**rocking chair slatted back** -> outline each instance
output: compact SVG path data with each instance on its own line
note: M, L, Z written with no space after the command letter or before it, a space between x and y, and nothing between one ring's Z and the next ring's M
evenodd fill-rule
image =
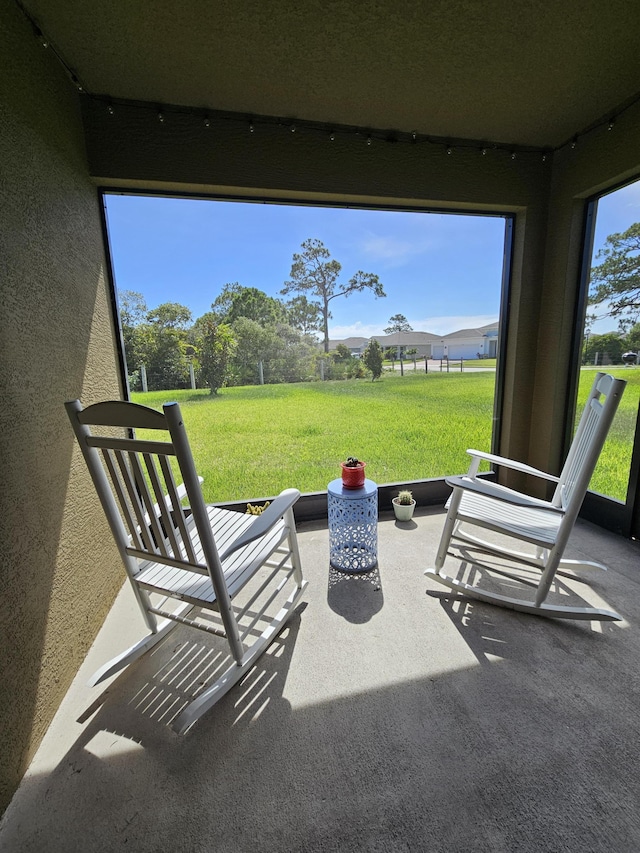
M96 434L96 430L113 432L113 427L139 428L169 431L166 415L137 405L114 400L78 410L76 420L81 446L90 472L128 572L132 578L140 571L139 560L149 560L172 565L179 565L202 574L210 574L209 568L196 553L182 501L187 494L186 483L176 481L174 466L182 473L185 462L179 459L179 465L172 466L171 459L178 457L173 441L160 441ZM215 562L220 565L212 536L208 548ZM203 502L199 487L193 498ZM89 433L88 424L94 426L94 433ZM69 403L73 413L75 403ZM199 482L193 471L194 482Z
M551 502L568 512L574 500L578 505L575 512L576 517L588 488L589 483L615 414L626 383L607 374L597 373L566 460Z
M130 539L125 547L128 554L140 558L178 560L198 567L198 562L188 531L182 501L185 491L176 482L169 458L176 456L172 442L151 442L134 439L116 439L90 435L86 440L89 447L99 449L110 478L122 521Z

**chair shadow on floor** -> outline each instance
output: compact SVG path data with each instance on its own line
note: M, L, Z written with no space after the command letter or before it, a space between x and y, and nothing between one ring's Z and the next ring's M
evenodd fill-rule
M139 741L155 737L170 726L175 717L232 663L226 640L179 626L163 641L120 673L80 715L76 722L85 723L93 717L88 730L105 729ZM296 609L272 644L243 677L197 724L196 730L206 725L209 718L222 722L223 726L236 726L253 720L265 712L289 713L290 709L281 696L301 623L301 614L308 604L302 603Z
M527 632L533 640L553 634L554 642L562 642L562 637L573 640L582 635L590 641L596 642L601 638L615 633L621 629L621 623L544 618L479 601L460 593L427 588L426 595L439 600L443 609L479 662L483 664L491 663L496 659L523 660L531 654L531 646L522 643L523 631ZM504 561L496 560L492 567L480 566L466 559L450 560L447 565L453 577L472 585L478 584L498 594L534 599L540 572L533 568L529 570L505 565ZM580 577L569 572L557 571L548 595L549 603L568 604L578 607L595 604L602 605L596 574Z

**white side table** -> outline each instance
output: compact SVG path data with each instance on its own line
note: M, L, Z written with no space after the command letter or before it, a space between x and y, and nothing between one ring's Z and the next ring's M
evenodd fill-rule
M364 486L359 489L345 489L339 478L328 484L328 516L330 559L331 566L344 572L355 573L370 571L377 566L377 540L378 494L377 483L365 478Z

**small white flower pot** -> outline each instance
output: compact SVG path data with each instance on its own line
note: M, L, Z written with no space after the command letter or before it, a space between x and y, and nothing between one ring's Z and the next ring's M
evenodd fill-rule
M397 498L393 498L392 502L396 520L401 521L408 521L412 519L413 513L417 502L414 499L411 504L401 504L397 502Z

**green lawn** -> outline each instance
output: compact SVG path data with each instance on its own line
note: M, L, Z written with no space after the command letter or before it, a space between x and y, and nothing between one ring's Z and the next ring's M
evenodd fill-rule
M268 497L291 485L304 492L321 490L340 473L340 461L353 454L367 462L367 476L379 483L438 477L467 470L467 446L490 450L495 373L423 373L407 371L404 377L387 373L376 383L360 380L226 388L213 398L205 391L133 393L133 401L158 408L169 399L181 404L199 474L203 475L205 499L211 502ZM628 389L593 487L619 497L625 483L640 386L640 370L624 369L615 372L634 382L633 393ZM580 400L584 400L594 372L583 371Z
M628 383L590 484L590 489L615 498L624 502L626 498L626 493L640 394L640 367L628 368L603 368L616 377L625 379ZM595 369L582 369L578 400L578 405L583 405L593 381Z

